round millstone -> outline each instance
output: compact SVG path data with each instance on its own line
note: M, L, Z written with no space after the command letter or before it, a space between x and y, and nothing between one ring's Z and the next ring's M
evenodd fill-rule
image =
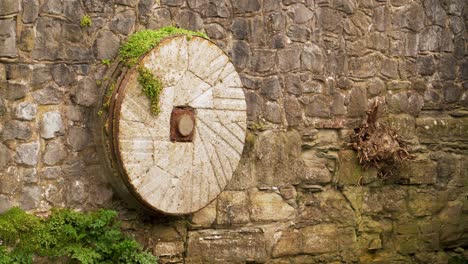
M229 182L239 162L243 150L246 131L246 106L244 94L239 76L226 54L212 42L200 37L177 36L164 40L141 59L140 64L148 69L163 82L163 89L160 95L160 113L156 116L152 113L149 99L142 93L142 89L138 82L138 71L130 70L120 85L115 99L113 135L115 156L127 186L141 203L152 210L175 215L191 213L203 208L216 198ZM170 121L172 108L181 106L188 107L196 110L195 123L189 116L180 118L177 130L183 135L188 135L193 129L193 140L189 142L175 142L170 140Z
M194 126L194 123L192 119L189 115L183 115L180 119L178 123L178 129L179 133L183 136L187 136L191 134L193 130Z

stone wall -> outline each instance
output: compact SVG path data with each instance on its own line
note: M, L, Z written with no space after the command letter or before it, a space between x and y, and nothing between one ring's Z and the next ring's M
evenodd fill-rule
M460 254L468 245L468 109L468 57L467 34L468 8L464 0L216 0L0 0L0 212L14 205L44 215L53 207L70 207L85 211L105 207L119 210L124 228L167 263L446 263L453 254ZM119 47L129 34L143 28L155 29L172 24L189 29L204 31L229 54L241 75L247 100L250 130L242 160L229 187L211 204L195 214L185 217L148 216L129 209L113 192L103 173L92 135L95 103L100 99L100 83L107 68L100 60L115 58ZM368 105L377 99L384 102L381 119L397 129L410 142L416 159L403 165L398 173L386 180L379 179L375 170L364 171L358 166L355 154L347 148L348 133L360 123ZM80 27L80 20L87 13L92 19L92 27Z

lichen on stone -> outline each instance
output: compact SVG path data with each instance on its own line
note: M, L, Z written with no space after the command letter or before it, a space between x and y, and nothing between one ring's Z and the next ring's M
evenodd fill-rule
M92 25L92 21L90 16L89 15L85 15L81 18L80 22L80 26L84 28L84 27L88 27Z
M147 29L136 32L129 36L128 40L120 48L119 53L122 61L123 61L128 65L134 65L141 56L159 44L161 40L167 37L175 35L186 35L189 39L193 36L199 36L204 38L208 38L208 36L201 32L197 32L175 27L171 26L167 26L162 28L158 30L149 30Z

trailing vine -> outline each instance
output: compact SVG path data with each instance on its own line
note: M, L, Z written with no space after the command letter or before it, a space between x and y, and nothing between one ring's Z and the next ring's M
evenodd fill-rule
M13 208L0 216L0 264L12 263L25 264L33 263L33 257L46 257L51 259L64 258L70 263L82 263L86 264L101 263L130 263L149 264L157 263L157 258L144 250L135 240L124 235L120 230L120 223L116 220L117 212L110 210L104 210L88 213L81 213L66 209L55 209L48 218L44 219L29 214L18 208Z
M143 66L137 67L139 75L137 80L141 84L143 93L147 96L150 101L151 105L151 112L155 115L159 114L160 110L159 105L159 100L160 94L163 88L161 80L155 77L149 69Z

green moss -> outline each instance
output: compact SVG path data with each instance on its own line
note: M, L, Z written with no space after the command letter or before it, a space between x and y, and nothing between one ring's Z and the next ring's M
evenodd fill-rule
M90 16L86 14L86 15L83 16L80 21L80 26L84 28L84 27L88 27L92 25L92 21Z
M108 67L110 66L111 62L111 60L109 59L102 59L101 62L102 64Z
M190 38L193 36L199 36L204 38L208 38L207 35L201 32L196 32L171 26L167 26L162 28L158 30L143 30L136 32L129 37L126 43L121 46L119 52L121 59L127 63L127 65L134 65L138 60L141 56L154 47L158 45L161 40L167 37L174 35L185 35Z
M0 247L0 263L32 263L34 256L46 257L51 259L65 257L72 263L138 263L143 264L156 263L157 258L146 252L142 248L136 241L124 235L120 230L120 223L116 220L117 212L109 210L101 210L97 212L81 213L65 209L53 210L49 218L43 219L28 214L16 207L0 215L0 239L2 243Z
M102 104L103 109L108 109L110 107L110 103L112 96L112 94L115 88L116 83L114 82L112 82L109 87L109 88L106 92L104 96L104 100L105 99L103 106Z
M152 74L150 70L142 66L137 67L139 75L137 80L141 84L143 93L147 96L151 103L151 112L156 116L160 111L159 104L159 100L160 94L163 88L162 82Z

